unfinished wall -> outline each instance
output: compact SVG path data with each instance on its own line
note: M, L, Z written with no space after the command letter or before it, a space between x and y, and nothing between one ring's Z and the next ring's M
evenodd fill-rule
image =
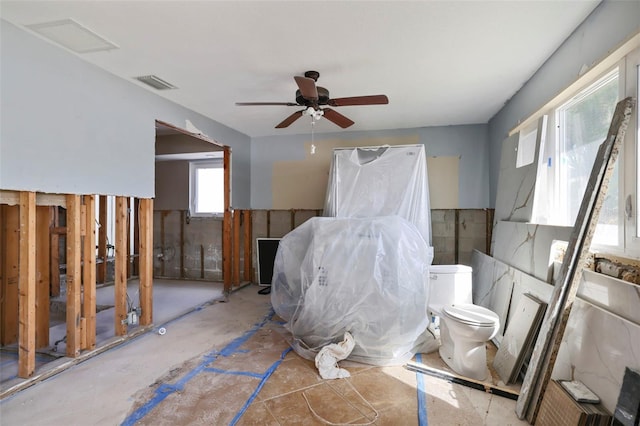
M233 204L240 207L250 207L250 138L245 135L163 98L131 81L126 81L85 62L81 58L42 40L5 21L0 19L0 63L2 78L0 82L2 118L0 133L0 189L41 191L51 193L102 194L154 197L154 148L156 119L183 128L187 128L187 120L209 137L233 149Z
M484 209L469 209L465 210L453 209L432 209L432 242L434 249L434 257L433 264L457 264L472 265L472 254L474 249L487 254L491 237L492 210Z
M154 211L154 258L153 271L155 277L183 279L201 279L209 281L222 281L222 219L198 217L187 219L186 210Z

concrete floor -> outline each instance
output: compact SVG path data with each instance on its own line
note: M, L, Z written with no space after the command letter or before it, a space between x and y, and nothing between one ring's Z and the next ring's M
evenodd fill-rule
M258 286L249 286L232 293L228 302L207 305L166 324L166 335L148 332L9 397L0 402L0 422L5 425L86 425L147 424L151 425L232 424L284 425L341 423L391 425L431 424L438 425L505 425L528 424L517 419L514 412L515 401L409 371L402 367L376 367L346 362L340 364L351 372L352 378L326 381L319 377L312 362L304 359L288 349L282 324L271 316L270 296L258 294ZM437 353L424 356L423 362L440 368Z

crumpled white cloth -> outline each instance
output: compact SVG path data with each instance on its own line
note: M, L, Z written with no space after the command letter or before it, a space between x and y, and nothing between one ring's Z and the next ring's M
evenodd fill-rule
M339 343L327 345L321 349L315 358L315 364L319 371L320 375L323 379L333 379L350 377L350 373L346 370L338 367L337 361L347 358L352 351L355 345L354 337L349 332L345 332L343 341Z

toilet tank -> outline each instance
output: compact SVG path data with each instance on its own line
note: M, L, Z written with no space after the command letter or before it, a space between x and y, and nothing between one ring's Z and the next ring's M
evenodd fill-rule
M429 279L430 289L428 306L433 315L441 315L441 310L443 306L448 306L454 304L472 304L472 268L465 265L431 265L429 268Z

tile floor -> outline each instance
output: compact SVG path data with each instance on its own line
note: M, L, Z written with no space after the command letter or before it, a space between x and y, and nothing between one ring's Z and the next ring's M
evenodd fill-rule
M258 295L256 285L232 293L229 302L205 306L171 323L165 336L148 333L20 392L0 402L1 424L58 425L88 424L209 425L215 424L262 425L367 424L392 425L430 424L435 425L526 425L514 414L515 401L425 375L418 375L401 366L376 367L348 362L341 363L351 374L350 379L322 380L317 373L314 364L289 350L281 322L269 317L270 305L269 296ZM425 364L440 368L437 353L424 356Z

